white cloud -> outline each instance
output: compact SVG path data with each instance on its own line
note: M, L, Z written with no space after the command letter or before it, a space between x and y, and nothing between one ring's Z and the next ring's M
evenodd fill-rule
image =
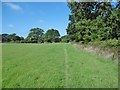
M22 9L19 5L11 3L6 3L7 6L14 10L22 10Z
M15 26L13 24L9 24L8 27L13 28Z

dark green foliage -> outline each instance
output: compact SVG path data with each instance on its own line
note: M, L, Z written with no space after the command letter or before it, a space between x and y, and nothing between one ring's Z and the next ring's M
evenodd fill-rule
M2 42L9 42L11 40L7 37L10 35L6 34L2 34L1 37L2 35Z
M45 42L51 42L49 43L56 42L60 42L60 38L59 40L60 35L58 31L58 30L53 29L49 29L45 34L43 37Z
M40 28L32 28L30 31L30 32L27 37L25 41L29 43L29 42L34 43L41 42L42 43L43 42L42 38L44 30Z
M119 46L118 40L114 39L110 39L112 40L103 41L99 41L91 42L87 45L89 45L102 48L108 48L115 47Z
M16 35L15 33L11 34L4 34L0 35L1 36L0 40L1 38L2 42L22 42L20 41L24 40L24 38Z
M61 41L61 38L55 38L55 41L53 42L57 42L56 43Z
M2 42L2 35L0 33L0 42Z
M59 31L54 29L49 29L44 35L43 31L44 33L44 30L40 28L32 28L31 30L30 28L30 33L28 35L25 39L22 37L17 36L14 32L14 34L4 34L0 35L0 43L1 41L4 42L10 42L25 43L39 43L50 42L48 43L56 42L60 42L61 40L62 39L58 37L60 37Z
M30 30L30 32L27 37L23 42L24 43L39 43L50 42L48 43L56 42L60 42L60 37L59 39L60 34L59 34L58 30L53 29L49 29L45 34L43 32L45 31L42 29L38 28L34 28Z
M61 38L61 42L69 43L67 42L69 42L69 38L68 35L63 36Z
M106 46L113 47L118 46L119 45L118 40L114 39L110 40L108 40Z
M69 22L67 30L67 33L69 37L70 41L86 43L97 41L103 41L107 40L116 39L118 40L118 38L120 35L120 6L120 2L118 2L117 1L116 6L111 6L113 5L109 2L80 2L72 0L69 1L71 2L68 2L68 7L69 7L71 11L71 15L69 17L70 22Z

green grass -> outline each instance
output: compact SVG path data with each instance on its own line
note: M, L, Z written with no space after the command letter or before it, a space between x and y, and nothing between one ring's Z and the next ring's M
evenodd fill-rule
M117 88L118 86L118 67L117 62L114 62L110 60L105 59L104 57L98 56L94 54L83 51L76 48L69 44L3 44L2 49L3 47L2 55L3 53L2 60L2 76L3 74L2 81L2 87L5 88L62 88L66 87L75 88L75 87L82 88L108 88L106 87L113 88Z
M2 87L2 44L0 42L0 90Z

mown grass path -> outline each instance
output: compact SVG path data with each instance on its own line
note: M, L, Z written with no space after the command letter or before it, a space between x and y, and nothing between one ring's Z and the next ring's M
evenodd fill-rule
M118 67L117 62L114 62L110 60L103 58L105 57L95 55L95 54L90 53L78 49L69 44L3 44L3 48L2 53L3 55L2 60L3 58L2 65L2 82L3 88L54 88L63 88L67 87L72 88L78 87L76 88L103 88L107 87L114 88L118 87Z

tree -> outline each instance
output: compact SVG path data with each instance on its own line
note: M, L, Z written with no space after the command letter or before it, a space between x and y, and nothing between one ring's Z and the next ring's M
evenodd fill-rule
M120 36L120 1L118 2L117 3L115 8L113 8L113 10L112 15L111 13L109 20L110 18L109 22L112 22L108 25L110 26L112 30L111 31L112 39L114 39L114 38L118 40L118 39Z
M11 39L7 37L10 35L6 34L2 34L2 42L9 42L10 40Z
M13 34L9 34L8 37L10 40L10 41L14 42L18 41L16 42L21 42L19 41L24 40L24 38L19 36L14 33Z
M35 43L39 42L42 42L42 37L44 33L43 34L44 30L40 28L32 28L30 31L30 32L27 37L28 40L32 42L37 42Z
M90 21L91 20L96 19L96 15L94 11L95 11L94 7L95 7L96 4L97 6L97 2L86 2L88 3L84 2L79 2L71 0L71 2L68 2L68 7L69 7L71 11L71 15L69 17L70 23L68 24L67 33L69 35L70 39L70 41L74 41L78 42L80 41L84 41L84 39L83 39L87 32L86 30L90 28L87 27Z
M69 41L69 36L67 35L65 35L61 37L61 42L63 42L68 43Z
M8 36L11 42L12 40L13 42L16 41L18 41L16 40L20 38L18 35L17 37L15 33L14 33L12 34L11 34Z
M44 37L44 40L48 42L59 42L60 41L59 37L60 37L59 31L54 29L50 29L45 33Z
M87 43L91 41L102 40L106 40L115 38L118 39L120 29L120 8L119 10L120 3L118 2L115 7L111 5L111 2L81 2L73 0L70 0L70 2L68 2L68 6L70 9L71 10L71 14L69 16L69 21L70 21L66 30L67 30L67 33L69 36L70 41L80 42Z
M2 34L0 34L0 42L2 42Z
M24 38L19 36L14 33L12 34L2 34L2 42L21 42L19 41L24 40Z

